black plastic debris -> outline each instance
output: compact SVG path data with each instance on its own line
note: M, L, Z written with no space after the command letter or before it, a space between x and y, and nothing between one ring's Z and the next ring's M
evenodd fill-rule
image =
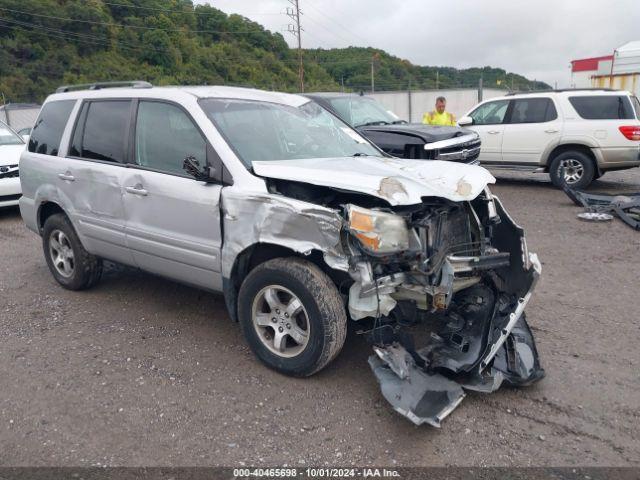
M584 207L586 212L594 215L579 217L583 220L598 221L602 221L608 219L603 215L615 215L636 231L640 231L640 192L613 195L600 193L594 194L572 189L568 186L564 184L563 189L566 194L576 205Z

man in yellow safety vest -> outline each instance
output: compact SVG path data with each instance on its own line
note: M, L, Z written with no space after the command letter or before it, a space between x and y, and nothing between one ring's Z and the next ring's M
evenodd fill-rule
M441 96L436 99L435 110L424 114L423 117L423 124L438 126L456 126L456 121L454 115L450 113L445 111L446 107L446 98Z

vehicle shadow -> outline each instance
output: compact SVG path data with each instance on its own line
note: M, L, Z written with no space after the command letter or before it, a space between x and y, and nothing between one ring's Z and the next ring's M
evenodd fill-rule
M16 206L14 207L4 207L0 208L0 221L3 220L15 220L20 218L20 212L19 208Z

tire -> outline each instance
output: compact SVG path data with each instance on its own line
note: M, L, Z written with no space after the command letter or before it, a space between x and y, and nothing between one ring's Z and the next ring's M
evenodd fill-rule
M89 288L99 281L103 270L102 260L86 251L82 245L73 226L67 216L63 214L55 214L46 219L43 230L43 251L48 266L55 280L63 287L70 290L81 290Z
M252 270L243 282L238 295L238 316L243 333L252 351L265 365L284 374L301 377L310 376L323 368L337 356L344 344L347 331L347 318L344 303L331 279L314 264L302 259L292 257L269 260Z
M562 153L555 157L551 163L549 171L552 183L557 187L561 187L565 184L574 189L580 190L585 188L593 181L596 171L593 160L587 155L579 151L570 150ZM561 178L560 170L563 165L566 169L564 178Z

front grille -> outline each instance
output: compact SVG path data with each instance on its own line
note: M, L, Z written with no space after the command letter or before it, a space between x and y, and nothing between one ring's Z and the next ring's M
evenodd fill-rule
M449 147L437 150L434 155L434 159L438 160L455 161L470 163L474 162L479 158L481 143L479 139L474 140Z
M23 195L19 194L16 194L12 195L0 196L0 203L10 201L18 200Z
M6 165L4 166L0 166L0 178L12 178L19 177L19 174L18 165Z

